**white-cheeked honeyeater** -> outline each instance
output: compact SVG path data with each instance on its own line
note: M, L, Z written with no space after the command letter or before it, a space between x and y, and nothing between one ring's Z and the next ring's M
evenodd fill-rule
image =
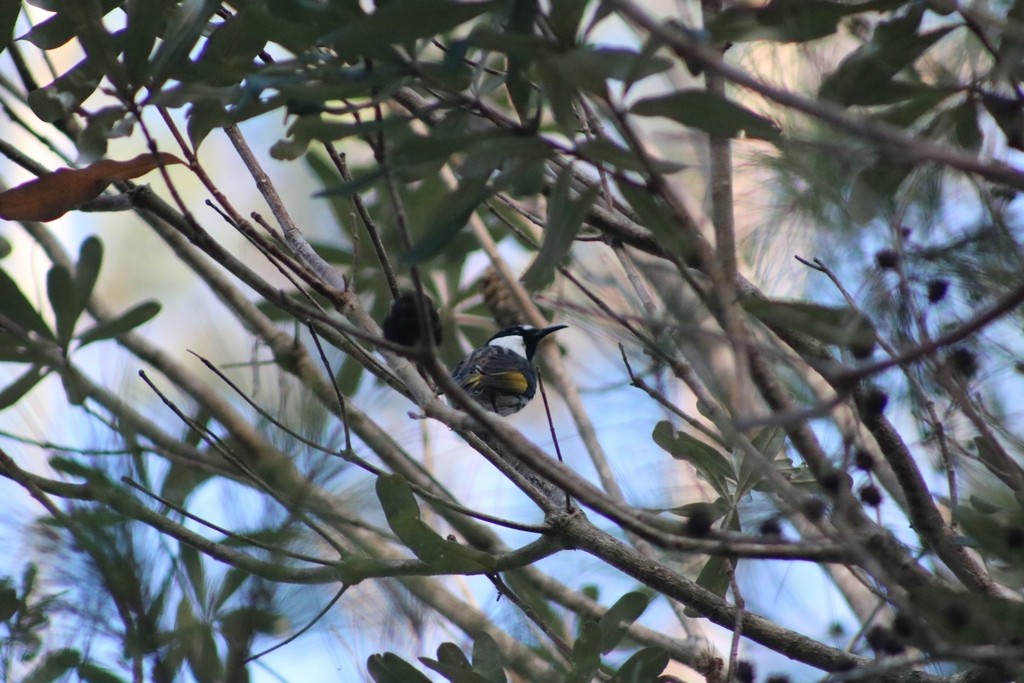
M516 325L504 329L496 334L484 345L474 350L453 369L452 377L459 386L476 401L489 410L503 416L514 414L524 408L535 395L537 387L537 374L532 362L539 342L546 336L568 326L555 325L539 329L528 325Z

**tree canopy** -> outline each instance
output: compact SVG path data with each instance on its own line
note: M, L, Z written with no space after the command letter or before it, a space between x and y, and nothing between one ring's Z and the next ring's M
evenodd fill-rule
M633 0L232 0L0 0L0 402L0 487L8 501L11 557L0 569L0 674L7 681L341 680L406 681L1010 681L1024 677L1024 433L1019 422L1024 255L1017 194L1024 186L1024 3L899 0L638 3ZM539 395L523 413L500 418L454 384L449 369L504 326L569 325L538 347Z

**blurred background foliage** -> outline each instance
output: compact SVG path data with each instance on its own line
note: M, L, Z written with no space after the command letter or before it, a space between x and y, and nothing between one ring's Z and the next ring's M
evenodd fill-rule
M5 681L342 680L558 681L1013 680L1020 676L1024 473L1020 424L1022 260L1018 191L1024 188L1024 3L893 0L635 3L630 0L236 0L0 0L0 218L0 471L8 516L0 593L0 670ZM539 355L551 405L550 432L541 400L511 420L516 436L481 441L434 397L436 359L449 369L502 326L569 323ZM404 350L379 338L393 301L414 290L435 304L442 342ZM539 475L579 502L589 518L502 476L481 456L531 466L534 444L568 465Z

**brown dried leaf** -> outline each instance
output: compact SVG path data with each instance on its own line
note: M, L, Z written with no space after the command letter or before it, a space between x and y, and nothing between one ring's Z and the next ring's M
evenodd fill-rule
M185 163L170 153L163 152L155 156L147 153L126 161L101 160L81 169L61 168L15 187L0 194L0 218L8 220L28 220L44 222L58 218L70 210L95 198L113 181L132 179L145 174L161 165Z

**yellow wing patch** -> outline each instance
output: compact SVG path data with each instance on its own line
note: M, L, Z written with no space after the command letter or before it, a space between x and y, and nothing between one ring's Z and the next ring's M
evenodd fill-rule
M492 373L475 372L463 379L461 384L466 388L471 390L484 389L489 389L509 394L520 395L526 392L529 387L528 379L522 372L515 370Z
M528 382L526 376L522 373L518 371L509 371L492 375L495 384L508 392L521 395L527 391L528 387Z

